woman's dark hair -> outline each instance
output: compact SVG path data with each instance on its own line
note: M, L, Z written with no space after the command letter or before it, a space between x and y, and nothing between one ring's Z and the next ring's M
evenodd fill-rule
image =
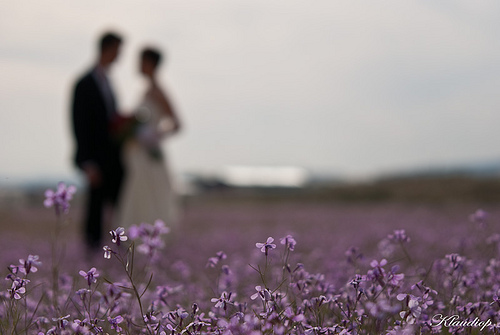
M101 51L108 49L110 47L115 46L121 44L122 40L121 36L116 33L112 32L105 32L101 37L99 42L99 46Z
M162 59L162 57L161 53L157 49L151 48L144 48L141 54L141 59L151 61L155 68L159 65Z

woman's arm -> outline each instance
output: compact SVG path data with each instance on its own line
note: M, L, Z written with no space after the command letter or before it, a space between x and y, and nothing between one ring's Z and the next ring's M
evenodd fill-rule
M166 115L170 117L173 123L173 131L178 132L181 126L180 121L170 101L165 93L159 86L155 84L152 90L152 94L153 98L157 101L163 112Z

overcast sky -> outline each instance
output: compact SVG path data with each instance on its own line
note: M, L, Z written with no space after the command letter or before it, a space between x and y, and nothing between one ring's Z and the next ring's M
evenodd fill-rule
M228 165L297 166L344 175L363 176L432 165L445 166L500 158L500 19L500 3L496 1L379 1L211 0L105 1L0 1L0 177L7 178L42 176L68 176L76 172L71 162L73 144L69 127L69 101L73 80L94 62L96 40L102 31L112 27L126 37L121 57L111 73L122 110L131 111L140 99L145 84L137 73L137 53L143 45L155 44L165 51L167 58L161 69L161 80L171 96L186 128L181 135L164 144L176 172L221 168Z

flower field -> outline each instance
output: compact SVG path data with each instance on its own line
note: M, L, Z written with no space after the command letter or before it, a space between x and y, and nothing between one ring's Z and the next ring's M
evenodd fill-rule
M265 203L195 200L186 202L184 220L178 228L170 229L160 222L139 223L128 229L109 227L103 249L89 253L82 244L79 232L80 202L71 203L72 190L62 187L47 193L45 203L17 208L5 208L0 211L2 229L0 265L5 279L0 296L0 334L317 334L500 334L500 227L500 206L469 203L436 204L400 203L272 202Z

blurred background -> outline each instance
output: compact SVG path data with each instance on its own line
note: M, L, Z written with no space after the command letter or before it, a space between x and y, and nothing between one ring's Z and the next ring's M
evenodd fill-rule
M313 3L291 0L270 2L257 0L183 1L88 1L75 3L59 0L13 2L0 0L0 144L0 184L3 188L47 184L53 187L60 180L78 184L82 182L72 163L73 142L69 122L69 101L74 80L94 63L97 39L104 30L113 29L124 35L125 41L119 61L112 69L112 79L121 109L126 113L132 111L142 95L145 84L138 74L138 51L145 45L159 46L167 56L161 70L161 80L170 94L185 127L181 135L164 143L181 190L187 194L204 189L227 187L254 188L302 188L317 184L369 183L368 196L387 196L387 191L373 190L373 181L396 176L453 176L453 181L486 176L494 178L480 186L490 185L500 170L499 94L500 76L499 3L495 1L340 1L318 0Z

